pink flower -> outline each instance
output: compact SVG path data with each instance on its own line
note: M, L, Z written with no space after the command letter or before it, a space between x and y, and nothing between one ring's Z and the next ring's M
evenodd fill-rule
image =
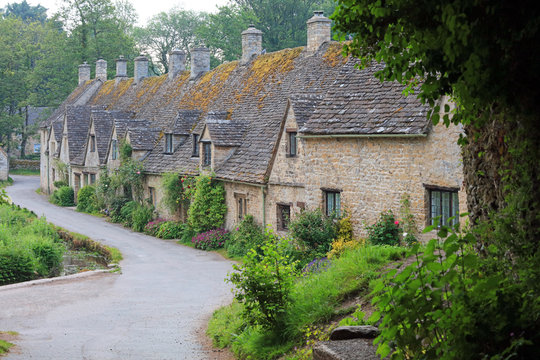
M137 174L140 174L140 171L137 171Z
M399 225L399 221L395 221L395 225Z

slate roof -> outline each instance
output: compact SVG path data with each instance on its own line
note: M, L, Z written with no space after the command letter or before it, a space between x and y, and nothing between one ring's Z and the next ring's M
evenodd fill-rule
M427 130L426 109L415 97L402 97L402 87L397 84L381 84L373 77L376 67L359 70L354 67L356 60L341 58L341 45L334 43L324 43L316 53L305 51L303 47L262 54L243 66L237 61L226 63L190 81L190 72L183 72L169 80L167 75L147 78L133 85L133 79L117 82L111 80L104 82L99 89L88 101L86 105L98 105L110 111L132 112L135 116L129 121L114 120L119 136L130 127L130 137L136 148L151 149L144 161L145 171L155 173L174 171L190 174L198 172L199 158L193 157L192 135L171 154L164 154L164 137L160 136L161 132L171 132L177 135L201 134L206 123L216 145L237 147L231 157L215 171L218 178L255 183L265 183L284 119L285 112L290 102L295 113L300 130L308 134L424 134ZM141 125L140 119L147 119L149 125Z
M395 82L380 82L374 77L374 73L381 69L381 65L373 65L361 71L356 71L356 76L350 76L354 69L354 63L350 62L344 66L342 71L331 86L323 101L318 105L308 121L299 131L305 134L330 135L344 134L391 135L403 134L412 135L426 134L428 129L427 108L423 105L413 96L406 97L402 95L403 86Z
M67 105L65 111L67 131L68 138L69 158L70 162L78 158L76 163L81 164L80 154L84 154L84 152L87 140L90 123L90 117L93 107L89 106L75 106Z

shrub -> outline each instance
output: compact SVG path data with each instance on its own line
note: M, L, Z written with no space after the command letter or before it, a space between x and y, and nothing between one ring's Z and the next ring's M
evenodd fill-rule
M225 202L225 190L223 184L212 179L212 176L200 175L196 177L195 188L191 204L188 211L188 223L197 233L201 233L222 226L227 209Z
M129 202L129 199L125 197L117 197L119 198L114 198L111 202L109 210L109 214L111 218L111 221L117 223L126 221L125 217L122 214L122 210L125 205Z
M229 234L227 230L219 228L219 229L212 230L199 234L192 238L192 242L196 248L204 250L212 250L217 249L223 247L227 239Z
M88 185L83 187L78 191L77 198L77 210L83 212L89 213L93 213L99 210L97 207L97 199L95 193L95 189L92 185Z
M233 265L234 271L226 280L234 285L234 296L236 300L244 305L245 311L243 315L246 322L253 325L259 325L277 334L283 329L285 322L285 314L290 302L290 294L295 280L295 264L290 264L284 252L287 242L281 240L268 230L264 244L261 247L260 255L253 249L249 251L241 265Z
M395 219L394 215L391 210L385 212L381 212L379 220L374 224L366 227L368 234L368 238L371 243L377 245L399 245L400 241L399 237L400 231L399 226L399 222Z
M74 191L71 187L67 186L63 186L53 192L50 199L52 203L61 206L73 206L74 204Z
M155 237L162 223L166 222L167 220L162 218L158 218L147 223L144 230L144 233Z
M400 202L401 205L400 208L401 226L403 231L403 242L410 246L418 241L417 240L416 236L418 232L416 221L414 216L411 210L410 198L410 194L404 194Z
M128 201L121 209L119 219L123 222L125 226L131 227L133 222L132 217L132 215L135 210L139 205L137 202L133 201Z
M65 250L64 246L61 244L42 239L41 241L37 241L32 244L32 250L38 262L36 270L40 275L46 277L55 276L59 274L62 268L63 255Z
M331 249L328 254L328 259L336 258L340 257L344 252L356 248L362 244L362 242L354 239L353 236L353 230L350 215L339 220L337 226L337 231L338 235L337 239L332 242Z
M159 227L156 236L163 239L178 239L182 238L184 232L186 227L186 225L182 223L173 221L167 221L162 223Z
M225 247L229 256L242 257L246 255L249 250L262 245L264 238L264 234L262 228L256 224L252 215L246 215L234 232L232 231L225 245Z
M34 270L34 263L31 255L22 249L18 248L0 248L0 285L5 285L25 281L31 280L35 277Z
M321 211L318 209L313 211L305 210L300 213L289 225L289 229L292 237L307 247L307 252L306 257L311 259L316 258L325 257L330 248L332 241L336 236L336 226L333 221L333 218L324 216Z
M132 222L132 229L138 232L143 232L147 223L153 218L153 208L145 207L146 206L137 205L131 214Z
M192 244L192 239L198 234L188 225L190 224L186 224L184 227L184 230L179 242L185 244Z
M164 192L164 204L170 211L174 213L178 211L183 203L185 204L189 204L189 195L192 185L194 187L193 178L185 176L181 177L179 173L165 173L162 178L162 185Z
M69 183L67 181L63 180L53 181L54 187L56 187L58 189L62 187L69 186Z

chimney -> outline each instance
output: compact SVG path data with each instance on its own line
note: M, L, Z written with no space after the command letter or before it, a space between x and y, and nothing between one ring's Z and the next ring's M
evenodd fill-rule
M248 29L242 32L242 55L241 64L246 64L251 60L253 56L257 56L261 54L262 50L262 31L256 29L254 25L249 25Z
M307 21L307 51L317 51L322 44L331 40L331 20L324 16L322 11L314 11L314 16Z
M185 71L185 66L186 54L183 50L173 49L169 54L169 70L168 77L169 79L173 79L178 73Z
M148 77L148 60L145 56L141 54L141 55L135 58L134 61L134 84L136 84L140 82L144 78Z
M210 53L209 49L203 46L192 48L190 49L191 57L191 74L190 79L194 79L199 75L209 71L210 69Z
M84 64L79 65L78 73L79 77L79 85L81 85L90 80L91 74L91 68L89 64L87 64L87 62L82 63Z
M125 59L121 54L117 60L116 58L116 73L115 82L117 85L119 81L125 80L128 78L127 73L127 59Z
M107 81L107 63L103 58L102 60L101 58L96 61L96 79L99 79L104 82Z

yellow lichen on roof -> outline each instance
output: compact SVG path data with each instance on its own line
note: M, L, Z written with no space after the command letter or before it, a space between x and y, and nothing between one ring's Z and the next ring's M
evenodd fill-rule
M213 70L202 75L198 82L196 84L192 91L186 92L180 101L180 105L184 108L191 109L199 109L203 111L207 111L210 104L216 97L218 97L225 88L223 85L227 80L232 72L237 68L238 60L233 62L226 63L219 66Z
M323 57L325 63L332 67L340 66L346 63L349 57L343 56L343 43L338 43L332 42L328 47Z
M137 86L136 100L130 106L131 110L138 110L140 109L151 100L158 91L168 77L169 75L165 74L157 77L152 77L144 78Z
M294 60L299 56L303 49L303 47L298 47L293 49L288 49L258 56L252 63L250 71L250 75L242 91L237 96L238 100L245 95L249 93L255 96L261 91L265 84L274 79L276 75L283 74L288 72L294 69Z
M108 98L110 94L114 88L115 82L115 80L109 80L105 82L104 82L102 86L100 88L94 100L94 103L101 103L101 100L104 99Z
M93 104L108 104L107 108L110 108L116 104L122 97L127 91L133 83L133 79L123 80L117 83L115 80L109 80L104 83L98 92L93 100Z
M168 105L172 100L177 98L180 94L181 93L184 86L185 82L189 79L190 73L189 71L184 71L176 76L176 78L172 87L172 91L170 91L166 94L165 95L165 101L166 99L165 105Z

